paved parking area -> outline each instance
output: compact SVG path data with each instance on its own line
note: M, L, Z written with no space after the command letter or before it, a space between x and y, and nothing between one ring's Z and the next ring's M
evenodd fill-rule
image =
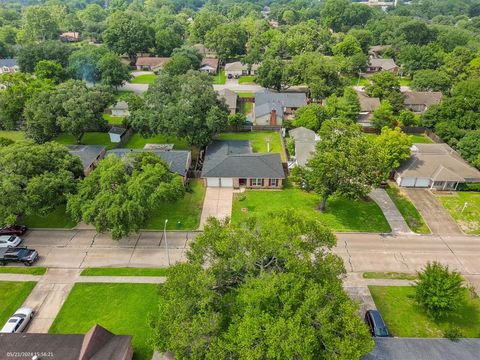
M233 200L233 188L207 187L202 211L200 225L201 230L209 217L214 217L220 219L224 219L227 217L231 217Z
M404 188L404 190L424 219L431 230L433 234L450 235L462 235L463 233L447 211L433 194L428 189L418 189Z

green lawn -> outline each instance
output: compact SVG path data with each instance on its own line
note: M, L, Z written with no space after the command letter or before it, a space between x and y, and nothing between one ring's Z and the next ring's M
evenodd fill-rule
M108 123L113 124L123 124L123 123L125 119L121 117L116 117L109 114L102 114L103 117Z
M18 282L0 281L0 325L2 328L5 323L23 303L30 293L36 284L36 282Z
M80 276L167 276L168 272L168 268L86 268L81 272Z
M133 78L132 78L130 82L134 84L153 84L158 76L154 74L143 74L145 75L140 75Z
M239 84L255 84L255 76L247 75L245 76L241 76L238 80Z
M110 138L108 132L88 132L83 135L81 140L81 144L86 145L100 145L105 146L108 150L113 149L117 144L110 142ZM68 145L74 145L77 143L73 135L67 134L62 134L57 137L53 140L61 144Z
M350 77L346 78L346 81L348 85L353 86L366 86L370 83L368 79L364 77L360 77L356 76L358 77Z
M237 95L242 98L243 97L253 97L256 95L252 92L238 92Z
M363 275L362 275L364 279L384 279L405 280L414 280L418 278L415 274L411 274L396 272L364 272Z
M194 230L198 228L200 223L200 219L205 193L205 188L202 180L192 180L190 183L190 187L191 191L186 193L184 197L172 204L163 204L162 207L152 212L150 220L145 227L147 229L163 229L165 220L168 218L167 229L172 230Z
M426 224L423 218L408 197L402 194L400 190L395 183L390 183L386 190L386 191L400 212L407 223L411 230L417 233L424 234L429 234L430 230Z
M241 112L244 114L248 114L252 112L253 108L253 103L249 102L243 102Z
M254 131L256 132L223 133L219 134L217 138L220 140L250 140L251 142L253 152L260 152L267 153L267 143L266 139L270 139L270 152L275 153L280 153L281 155L282 161L286 161L286 156L284 152L282 147L280 134L278 132L270 131Z
M212 83L215 85L222 85L226 83L226 78L225 71L223 70L216 75L212 77Z
M24 220L23 222L30 228L73 228L77 224L66 213L66 205L61 205L56 208L50 213L44 216L38 214L25 216Z
M437 197L453 218L464 232L470 234L480 234L480 192L465 192L459 191L453 193L450 195L438 195ZM468 204L462 213L465 203Z
M3 138L7 138L12 140L15 141L25 140L25 133L22 131L0 131L0 137Z
M148 343L151 332L148 327L149 314L156 309L158 301L158 285L150 284L133 284L77 283L73 288L54 322L50 328L48 333L64 333L68 334L85 333L97 323L117 335L133 335L134 358L138 360L150 360L152 355L152 349Z
M411 79L410 79L406 77L401 77L399 80L400 86L410 86L411 84Z
M319 220L334 231L345 232L353 231L366 232L389 232L390 228L382 212L375 202L371 201L353 201L338 197L331 197L327 203L327 211L322 213L317 210L320 203L320 196L313 193L308 193L296 188L287 188L280 191L270 191L248 190L243 194L237 195L233 202L232 222L238 222L252 215L258 216L260 220L268 215L269 212L274 212L280 209L293 209L308 218L315 218Z
M138 149L143 149L145 145L149 143L154 144L163 144L167 143L169 144L173 144L175 150L189 150L190 148L188 144L185 139L180 139L174 136L159 135L154 137L149 138L145 138L138 134L133 134L125 147L129 148Z
M16 266L1 266L0 269L0 273L20 274L37 275L44 275L47 269L46 267L38 267L32 266L34 267Z
M393 336L406 337L443 337L445 330L452 326L456 326L461 329L463 337L478 337L480 334L480 298L473 299L469 291L465 288L465 303L460 306L456 313L445 317L439 320L435 320L427 316L421 307L417 305L414 299L415 291L414 287L409 286L403 287L389 286L385 287L381 286L368 286L377 307L379 311L382 315L390 332Z
M435 142L427 136L423 134L412 134L410 136L414 144L415 143L419 143L432 144Z

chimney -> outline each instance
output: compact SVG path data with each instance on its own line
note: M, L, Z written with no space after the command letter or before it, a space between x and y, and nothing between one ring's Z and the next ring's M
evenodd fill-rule
M271 126L275 126L277 125L276 120L276 110L274 109L272 109L271 113L270 124Z

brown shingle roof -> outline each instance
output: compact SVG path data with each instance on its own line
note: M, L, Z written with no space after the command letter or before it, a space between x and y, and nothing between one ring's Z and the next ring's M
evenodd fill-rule
M136 65L139 66L146 66L157 67L164 66L170 59L171 58L163 57L138 57L137 60Z
M381 58L373 58L369 60L369 66L382 68L384 70L390 70L396 68L397 66L394 60L390 58L385 59Z
M215 58L205 58L202 60L201 67L205 66L209 66L215 69L217 69L218 68L219 60Z
M368 96L365 92L357 90L358 100L359 98L360 110L362 112L372 112L376 110L380 105L380 99L378 98L373 98Z
M423 105L427 106L436 105L440 103L443 96L441 92L404 92L405 97L404 104L407 105Z

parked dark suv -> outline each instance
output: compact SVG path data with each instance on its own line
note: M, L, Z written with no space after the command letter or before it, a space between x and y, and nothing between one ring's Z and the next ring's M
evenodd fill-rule
M27 227L23 225L12 225L0 229L0 236L3 235L13 235L20 236L24 234L27 230Z
M40 257L37 251L33 249L29 249L25 247L13 247L11 248L0 248L0 265L5 265L11 262L22 262L26 266L30 266Z
M389 333L387 328L381 315L377 310L368 310L365 315L365 321L370 330L372 336L379 337L388 337Z

